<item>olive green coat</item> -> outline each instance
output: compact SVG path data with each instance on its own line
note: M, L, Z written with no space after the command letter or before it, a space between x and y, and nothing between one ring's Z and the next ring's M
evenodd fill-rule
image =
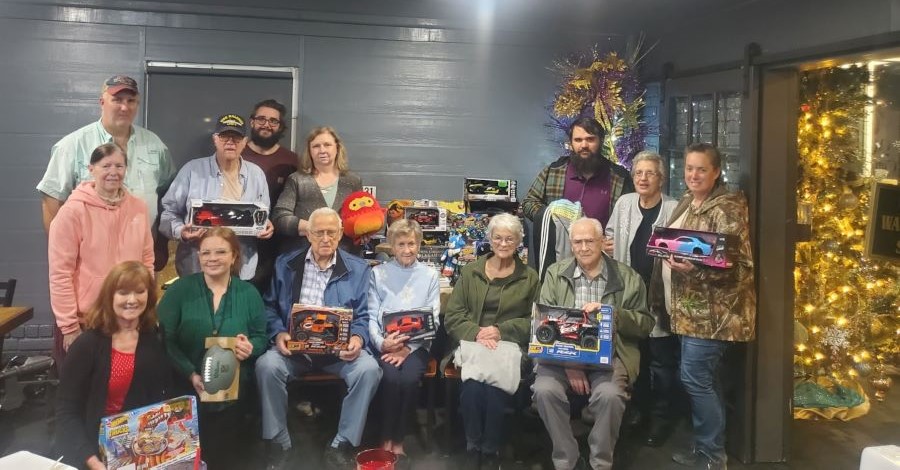
M655 323L654 319L650 314L647 306L646 289L640 275L630 267L613 259L607 255L603 254L607 277L606 286L600 302L614 308L614 351L627 370L629 383L633 383L638 378L640 362L639 340L648 337ZM567 258L550 266L545 276L539 299L542 304L572 308L584 307L575 305L575 286L574 275L576 264L575 258Z

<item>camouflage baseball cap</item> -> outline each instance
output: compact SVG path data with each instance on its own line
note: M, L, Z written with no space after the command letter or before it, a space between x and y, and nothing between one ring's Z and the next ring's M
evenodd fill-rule
M110 93L111 95L115 95L122 91L128 90L135 94L139 94L137 82L133 78L123 75L115 75L106 80L104 83L103 91Z

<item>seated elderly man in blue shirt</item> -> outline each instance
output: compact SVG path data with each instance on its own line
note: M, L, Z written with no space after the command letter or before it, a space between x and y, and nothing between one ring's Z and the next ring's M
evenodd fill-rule
M369 405L378 387L383 371L366 348L369 338L368 288L372 271L367 262L338 248L342 233L342 224L338 213L330 208L319 208L309 216L309 247L287 253L278 257L270 290L264 297L268 322L267 332L273 345L256 363L256 374L262 409L262 438L267 441L267 469L287 468L291 446L286 419L288 401L287 382L301 374L315 370L323 370L345 379L348 391L343 401L337 433L325 451L325 461L332 468L352 468L352 449L360 444ZM353 309L348 349L335 355L321 355L293 354L288 348L291 309L295 303Z

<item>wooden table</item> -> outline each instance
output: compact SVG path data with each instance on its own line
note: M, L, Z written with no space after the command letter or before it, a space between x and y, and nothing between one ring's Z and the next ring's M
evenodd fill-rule
M33 307L27 307L15 306L13 307L0 307L0 358L2 358L3 346L3 342L6 335L19 326L33 318Z

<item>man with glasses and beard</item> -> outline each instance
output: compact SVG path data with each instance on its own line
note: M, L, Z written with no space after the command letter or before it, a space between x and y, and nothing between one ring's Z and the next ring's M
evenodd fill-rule
M542 223L547 212L554 213L554 201L563 200L580 203L582 214L605 225L608 221L616 200L623 194L634 191L633 183L626 169L610 161L603 153L605 133L599 122L589 117L581 117L574 122L569 131L571 153L561 157L543 169L533 182L522 204L524 215L534 223L530 246L530 260L536 263L542 278L545 268L560 258L557 254L571 255L571 250L565 242L569 237L562 235L556 237L556 223Z
M286 131L286 107L274 99L266 99L256 104L249 118L250 126L250 138L242 154L243 159L259 166L265 174L269 190L271 211L283 189L286 178L297 170L298 154L278 144ZM278 240L274 237L259 244L259 257L256 274L251 281L262 293L267 287L274 268Z

